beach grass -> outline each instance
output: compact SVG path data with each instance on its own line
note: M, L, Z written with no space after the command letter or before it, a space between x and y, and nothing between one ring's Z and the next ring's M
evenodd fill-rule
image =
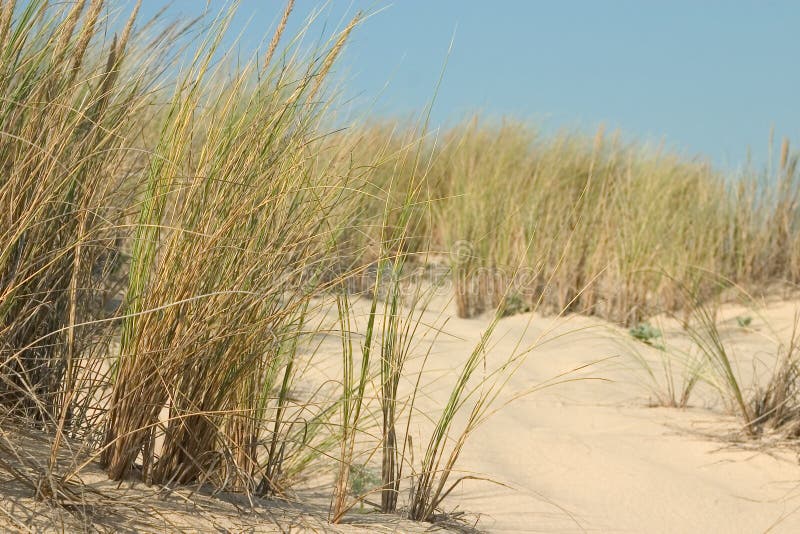
M331 523L379 494L378 510L428 522L443 510L454 487L471 478L456 469L468 438L496 409L525 392L508 391L510 378L536 346L522 345L492 361L488 349L503 318L520 313L594 315L630 328L651 345L655 335L641 325L658 313L679 314L703 361L682 384L671 383L673 361L665 359L666 392L659 402L684 408L698 380L713 381L753 436L769 426L797 433L797 334L779 351L778 364L760 389L743 387L713 313L732 286L765 295L800 281L798 161L785 140L773 168L726 176L705 162L622 141L614 133L543 135L520 121L473 118L445 130L431 129L426 114L416 125L387 121L337 125L335 79L337 59L366 16L360 12L309 50L284 31L295 4L288 2L264 53L243 61L223 45L236 7L199 22L138 21L136 4L116 27L103 0L56 4L34 0L0 5L0 367L0 425L20 424L51 436L51 454L40 484L28 484L40 499L53 499L73 489L86 462L100 462L111 480L133 479L161 487L195 484L257 497L289 496L302 479L329 475ZM444 332L446 322L426 323L435 295L452 296L459 317L489 316L488 325L453 374L441 407L422 416L416 407L432 348L414 342ZM317 383L315 339L338 336L337 376ZM59 461L65 442L78 443L88 458L64 467ZM377 456L381 481L373 488L365 468ZM414 444L410 428L419 421L429 426Z

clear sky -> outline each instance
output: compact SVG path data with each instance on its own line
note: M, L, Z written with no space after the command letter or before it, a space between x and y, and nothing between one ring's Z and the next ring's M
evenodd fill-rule
M800 1L623 0L548 0L462 0L330 1L298 0L289 31L295 30L314 9L324 10L311 36L342 27L358 9L376 13L357 30L338 68L346 93L378 114L408 117L422 109L431 98L444 62L448 62L432 115L434 124L450 124L477 110L490 117L517 115L547 131L565 128L591 131L604 122L607 130L620 129L625 137L655 143L662 141L685 156L706 155L717 165L731 169L744 162L749 147L755 162L765 162L770 128L774 126L777 140L786 135L800 147L800 108L797 102L800 79ZM233 31L242 31L241 48L244 53L269 38L283 8L283 2L270 0L242 0ZM204 0L174 0L170 12L190 16L203 12ZM151 14L168 2L161 0L145 0L144 16ZM209 1L212 12L226 5L222 0ZM451 38L454 46L447 60Z

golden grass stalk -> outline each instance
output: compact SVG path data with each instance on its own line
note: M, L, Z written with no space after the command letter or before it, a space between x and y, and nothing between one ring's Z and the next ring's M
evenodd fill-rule
M278 45L286 27L290 15L294 6L294 0L289 0L285 7L279 24L271 40L263 63L264 69L268 67L271 62Z

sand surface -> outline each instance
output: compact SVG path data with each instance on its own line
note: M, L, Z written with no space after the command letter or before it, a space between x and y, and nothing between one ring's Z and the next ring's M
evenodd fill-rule
M505 486L466 481L449 504L481 515L480 528L500 532L800 532L800 469L796 449L759 443L731 444L740 429L708 385L698 387L687 409L652 407L653 398L642 370L627 353L628 332L591 318L574 316L556 320L524 315L502 319L495 336L498 340L489 357L499 358L513 350L518 340L537 346L511 381L510 388L520 390L586 364L595 363L568 376L587 378L539 390L505 407L473 435L462 458L462 467L491 478ZM738 326L734 318L743 310L728 306L720 316L723 334L735 350L743 377L752 375L752 359L774 360L776 340L788 338L799 303L784 302L768 305L746 330ZM467 355L489 319L449 319L446 330L458 338L439 339L436 357L455 363ZM659 323L667 334L679 332L679 325L665 321ZM639 343L639 348L657 361L658 352Z
M796 448L770 442L738 443L731 440L739 433L737 423L708 385L700 386L687 409L655 407L645 374L628 354L631 341L626 331L593 318L574 316L556 319L526 314L502 319L486 357L488 368L521 347L534 347L505 390L510 393L525 391L567 371L566 379L580 378L531 393L502 408L471 436L459 463L460 473L489 478L496 483L468 480L459 485L444 505L448 510L467 512L461 517L486 532L800 532L800 470ZM209 497L192 505L184 498L188 492L169 495L156 517L148 507L131 526L134 531L176 530L211 531L335 530L325 525L326 497L318 495L305 505L283 503L270 511L266 503L259 512L244 512L247 503L230 499L217 503ZM451 303L443 298L434 301L424 320L440 328L427 361L417 413L435 418L458 370L489 323L489 318L457 319ZM775 340L788 337L799 302L778 302L765 307L748 328L737 327L735 317L743 311L729 306L721 316L724 336L736 350L744 376L759 374L751 360L768 360L775 351ZM54 515L25 497L23 489L2 482L4 512L35 528ZM422 531L430 526L379 516L368 516L335 531ZM326 364L313 372L336 374L339 341L324 339L314 358ZM420 368L421 357L435 336L421 331L409 369ZM411 429L416 444L423 443L430 423L418 415ZM143 486L119 489L123 508L126 498L145 502ZM660 353L639 343L635 347L657 362ZM678 325L665 321L658 324L667 332L679 333ZM121 513L118 525L130 520L130 510ZM102 485L102 473L89 470L92 476ZM356 314L366 311L362 303L356 303ZM35 454L35 446L29 444L24 449Z

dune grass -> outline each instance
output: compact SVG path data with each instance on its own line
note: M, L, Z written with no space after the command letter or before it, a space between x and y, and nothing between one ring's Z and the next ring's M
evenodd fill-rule
M365 16L359 14L309 51L301 48L300 39L283 36L294 2L287 3L265 52L242 62L222 46L234 10L220 13L187 42L184 26L137 21L137 3L114 35L109 6L101 0L56 4L35 0L0 5L0 421L36 427L52 437L51 459L34 491L43 499L74 491L81 465L99 459L112 480L131 478L166 487L189 483L258 496L288 495L299 480L332 470L330 521L339 522L354 505L380 494L379 510L429 522L445 508L445 499L461 480L456 467L466 440L500 403L504 388L531 348L488 361L488 346L501 317L523 311L589 313L634 326L656 312L686 313L690 333L751 434L768 424L786 429L796 422L796 335L782 353L772 379L755 392L744 391L704 304L721 289L697 273L710 272L757 292L800 279L797 159L784 141L775 170L725 178L706 164L621 142L601 129L592 140L568 133L546 139L521 123L471 120L443 132L391 123L336 128L330 79L342 50ZM440 277L409 285L404 275L435 264L448 275L459 316L492 313L489 325L456 373L440 412L424 414L431 426L415 456L409 428L422 417L415 408L429 351L413 341L442 327L424 323L432 291L444 291ZM336 394L310 382L314 337L332 334L325 322L335 308L342 354ZM380 457L380 484L351 498L353 473L359 469L364 448ZM90 455L67 468L57 462L67 438ZM693 382L682 389L668 384L670 402L686 404ZM353 301L364 297L369 309L363 328L353 317ZM423 370L408 366L418 356Z
M688 308L684 296L674 281L696 289L707 299L718 289L698 273L713 272L756 293L797 279L797 184L796 159L785 140L776 167L760 172L749 168L734 176L724 176L702 160L691 161L665 151L621 142L618 136L599 129L593 139L567 133L545 138L528 126L511 120L483 122L476 118L447 130L426 148L432 166L424 186L432 205L431 223L425 228L432 249L450 257L459 315L466 318L496 307L509 287L524 311L540 301L542 311L568 310L600 316L632 327L654 314ZM388 126L370 128L372 136L386 136ZM394 173L391 180L403 180Z
M265 422L254 417L255 410L271 392L271 371L285 344L291 344L309 299L319 290L311 283L324 266L328 215L341 200L341 188L324 169L314 169L313 148L321 107L314 102L321 82L353 26L359 21L357 17L332 43L326 55L303 71L300 65L269 71L262 65L248 64L237 77L218 86L208 69L224 27L211 29L214 40L205 45L176 91L159 146L150 163L146 196L132 256L132 270L119 361L109 416L107 444L104 460L113 479L123 477L142 453L144 478L158 484L193 481L214 461L222 441L231 480L252 488L258 464L256 447ZM156 440L164 439L157 461L153 460ZM163 425L158 421L163 410L169 410ZM204 126L204 132L196 132L195 120Z
M769 432L780 435L787 439L800 438L800 406L798 402L800 361L798 355L798 342L800 334L800 315L796 312L788 340L774 334L775 358L753 361L753 376L747 378L742 376L738 357L721 332L713 308L706 303L696 302L692 318L686 329L691 341L706 362L708 370L706 379L719 393L724 402L739 418L744 434L750 438L757 438Z
M629 330L633 339L624 339L616 335L624 351L637 365L647 378L645 384L652 395L655 405L682 408L690 406L692 396L698 387L704 387L713 394L704 396L736 416L743 431L736 437L752 440L766 437L794 441L800 436L800 408L798 404L798 368L798 343L800 314L796 311L788 334L779 332L759 313L759 301L742 288L709 273L702 273L710 284L717 284L731 294L728 298L749 310L742 315L722 321L719 316L723 298L704 299L692 288L680 286L691 309L671 318L672 329L668 335L650 326L650 331L659 331L657 337L643 337L643 328ZM774 349L753 354L743 354L737 351L733 336L738 333L763 337ZM754 315L760 323L758 331L751 328Z
M4 3L2 33L12 35L3 54L20 60L9 64L4 83L18 92L6 104L4 147L4 196L11 219L4 240L3 302L8 325L3 328L5 408L17 417L41 420L74 437L79 426L91 458L98 458L112 480L133 477L153 485L212 484L216 489L268 495L290 491L290 449L302 457L294 467L306 468L325 454L322 448L297 453L321 432L320 443L341 445L340 472L333 494L332 521L338 521L350 506L344 501L357 435L362 432L361 408L374 400L365 394L367 382L377 370L383 430L377 444L382 451L382 510L396 512L405 452L398 452L398 388L420 318L419 308L403 317L400 278L407 253L419 251L423 232L413 217L430 209L426 190L415 180L369 191L378 170L392 168L390 175L426 174L423 144L414 137L397 148L378 150L370 164L355 166L347 137L332 151L323 121L327 105L324 81L361 15L308 56L284 50L280 66L253 60L231 73L220 46L232 12L223 13L205 29L174 77L161 82L158 101L150 98L146 60L125 72L121 66L137 10L98 66L80 64L90 42L106 29L103 1L51 10L45 3L29 3L21 14ZM327 403L293 399L293 384L302 378L295 364L310 314L358 272L340 272L343 251L362 261L376 242L378 273L391 270L388 300L382 305L382 276L376 278L360 362L361 372L354 375L351 343L343 344L343 396ZM53 461L46 476L51 487L38 496L54 498L75 480L80 467L63 472ZM385 205L377 227L363 218L363 206L377 198ZM53 157L37 134L62 132L55 146L74 159ZM106 312L85 290L123 299L122 307ZM283 22L272 40L268 57L277 57ZM72 404L80 401L92 420L77 420ZM376 235L380 238L353 244L352 235ZM52 112L32 105L57 99ZM342 317L349 316L346 295L339 299ZM379 346L380 362L374 366L369 356ZM341 408L341 421L333 421L336 406ZM33 289L50 286L44 297ZM35 29L42 37L22 38ZM43 181L40 167L52 173ZM291 416L287 406L301 406ZM53 442L54 459L61 442Z
M122 140L133 133L133 117L146 102L135 79L120 80L120 68L127 59L131 22L127 24L121 36L102 43L94 41L94 54L86 52L95 35L102 2L92 2L84 19L79 19L79 6L65 6L50 14L43 1L20 4L14 24L10 24L14 3L4 3L0 15L0 54L2 61L0 113L2 124L0 139L0 210L3 220L0 236L0 329L3 339L3 380L0 386L0 404L49 424L71 415L81 355L94 334L74 326L98 316L98 301L102 302L110 273L116 268L115 249L121 215L114 199L124 194L125 164L130 157ZM36 339L61 329L58 334L40 342Z

